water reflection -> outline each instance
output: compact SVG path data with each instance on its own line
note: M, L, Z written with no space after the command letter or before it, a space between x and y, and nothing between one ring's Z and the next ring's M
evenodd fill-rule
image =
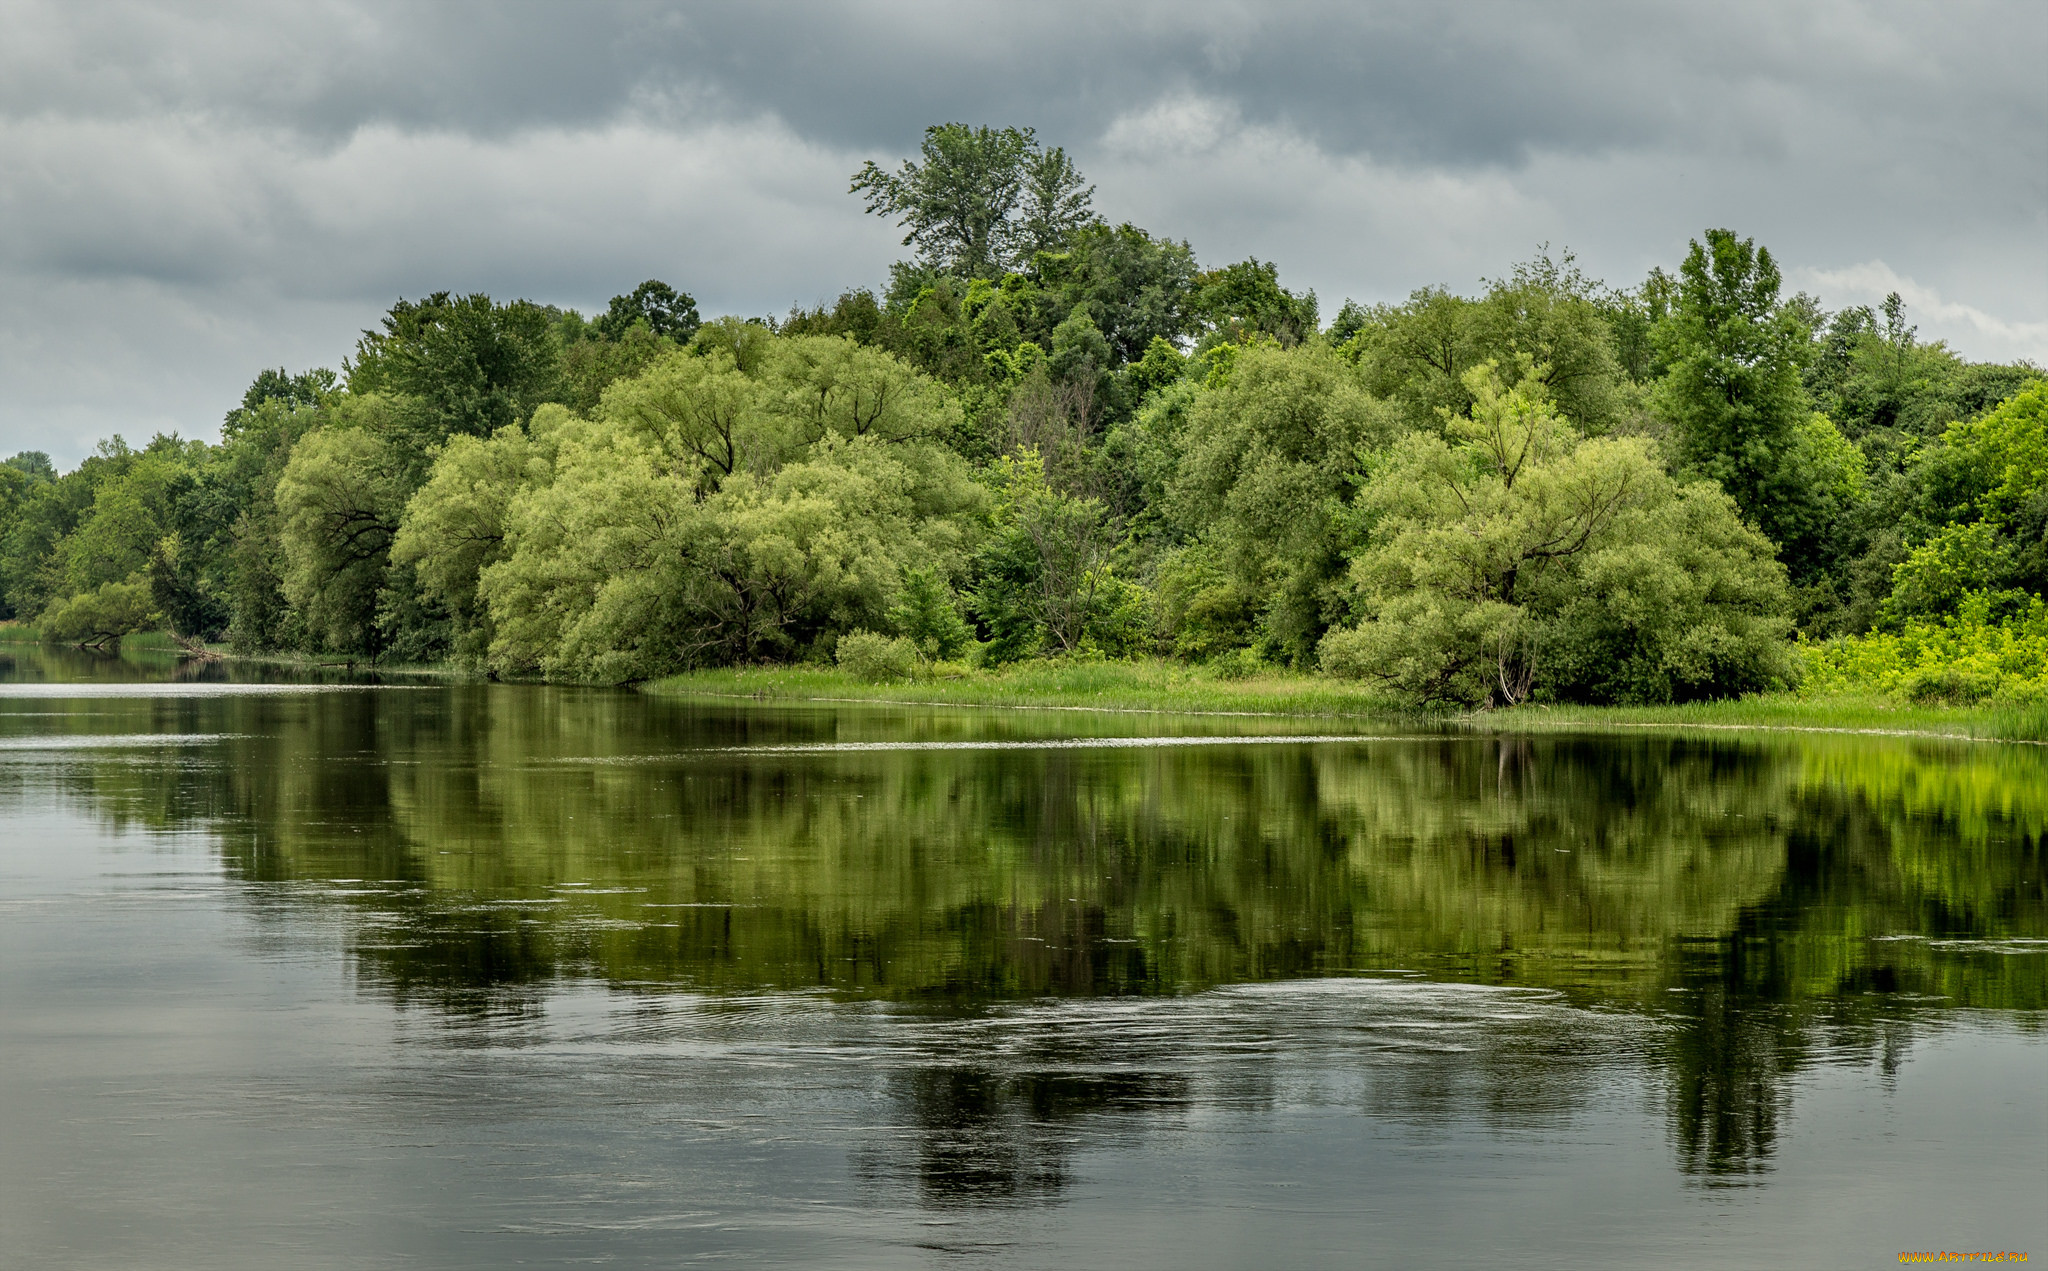
M282 692L276 674L217 664L177 668L203 687L187 695L96 693L92 687L164 681L164 667L95 663L81 671L53 652L12 649L7 686L89 681L75 696L0 696L0 809L65 801L111 825L207 829L248 904L288 924L302 910L347 915L357 981L369 991L458 1020L535 1010L566 982L602 982L627 993L817 991L973 1021L1042 1000L1167 999L1230 986L1397 972L1431 982L1541 990L1648 1025L1648 1041L1621 1056L1658 1072L1679 1165L1702 1180L1739 1180L1770 1169L1796 1074L1820 1061L1895 1064L1906 1039L1962 1007L2004 1012L2026 1028L2048 1004L2043 832L2048 826L2048 756L2034 749L1863 738L1373 736L1331 741L1329 720L1274 725L1259 745L1032 746L1045 738L1228 737L1245 719L676 703L623 693L480 685L414 685L402 692ZM907 1138L860 1149L869 1177L910 1179L931 1205L1032 1202L1064 1188L1078 1127L1165 1124L1195 1096L1182 1067L1190 1023L1167 1016L1156 1046L1046 1050L995 1066L983 1055L919 1058L890 1079ZM1379 1070L1375 1108L1425 1121L1445 1106L1516 1128L1571 1114L1615 1048L1542 1011L1480 1046L1466 1017L1431 1018L1381 996L1346 1001L1361 1017L1347 1045L1431 1038L1460 1059ZM1240 1010L1225 1048L1265 1044ZM1235 1098L1255 1099L1261 1069L1237 1065Z

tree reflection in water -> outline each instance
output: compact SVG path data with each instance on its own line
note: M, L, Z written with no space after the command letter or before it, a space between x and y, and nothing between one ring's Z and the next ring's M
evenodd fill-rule
M205 753L108 751L0 770L0 800L48 799L48 787L113 824L209 829L259 917L287 927L308 911L345 916L361 983L400 1002L462 1013L534 1007L562 980L607 982L625 992L811 990L961 1016L1031 999L1170 997L1222 986L1401 969L1440 982L1533 987L1655 1023L1649 1058L1669 1096L1672 1142L1684 1168L1704 1179L1737 1180L1769 1166L1795 1072L1823 1057L1894 1065L1904 1038L1962 1007L2024 1013L2048 1008L2048 958L1998 945L2047 935L2048 756L2035 749L1857 737L1412 737L1311 744L1095 749L749 751L743 748L1241 730L1247 721L932 710L689 705L624 693L481 685L308 695L107 698L55 723L0 701L4 733L222 733ZM1103 1116L1153 1115L1190 1095L1175 1072L1035 1073L964 1062L922 1066L895 1086L918 1138L905 1158L932 1201L1045 1196L1066 1176L1062 1126ZM1530 1069L1505 1060L1492 1098L1511 1107ZM15 649L13 680L54 673L33 658Z

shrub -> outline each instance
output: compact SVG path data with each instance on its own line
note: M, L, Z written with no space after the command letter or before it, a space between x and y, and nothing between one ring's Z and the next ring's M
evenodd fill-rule
M1902 631L1839 639L1807 648L1809 694L1865 691L1922 703L1963 704L1989 702L2023 705L2048 703L2048 604L2033 596L2025 608L1999 622L1992 618L1995 596L1982 592L1966 593L1956 612L1940 620L1908 620Z
M910 678L919 662L916 646L908 639L897 637L893 638L864 630L857 630L840 637L835 656L839 666L855 677L871 682L883 682Z
M1240 648L1220 654L1210 660L1207 666L1218 679L1228 681L1246 680L1263 672L1269 668L1256 650L1249 648Z
M41 619L40 626L44 639L77 643L82 646L102 647L132 632L150 629L159 621L148 582L138 576L125 582L112 582L54 603Z

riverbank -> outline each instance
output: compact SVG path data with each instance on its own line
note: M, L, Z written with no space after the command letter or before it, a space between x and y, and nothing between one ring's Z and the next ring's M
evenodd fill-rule
M801 701L860 701L975 706L1276 715L1416 715L1365 686L1319 677L1274 671L1240 678L1227 678L1206 667L1148 660L1129 662L1022 662L991 670L950 666L903 681L870 682L836 668L814 666L713 669L668 677L643 686L655 695L691 695Z
M1364 685L1277 670L1233 679L1204 667L1156 662L1021 663L991 671L956 668L899 682L865 682L836 668L808 666L706 670L665 678L643 686L649 694L780 701L865 702L993 707L1264 715L1373 717L1507 734L1641 728L1858 733L2048 743L2048 709L2033 707L1904 705L1869 695L1758 695L1736 700L1642 707L1532 706L1481 712L1424 712L1404 707Z
M134 632L102 649L88 651L100 657L148 660L164 658L182 660L201 658L224 662L312 671L456 679L480 679L479 673L450 661L423 663L369 663L332 656L288 652L238 653L225 643L188 643L166 632ZM80 647L68 641L45 641L36 628L18 622L0 622L0 647L25 646L75 651Z
M863 702L1008 708L1378 718L1420 725L1508 734L1605 729L1660 729L1856 733L2048 744L2048 708L2013 706L1921 706L1867 694L1769 694L1734 700L1647 707L1533 706L1481 712L1415 711L1361 684L1277 670L1236 678L1207 667L1152 660L1131 662L1025 662L990 671L950 665L905 681L870 682L833 667L801 666L712 669L672 676L641 686L648 694L771 701ZM226 660L309 670L455 679L475 678L475 672L450 663L365 666L298 654L235 655L222 646L207 647ZM163 633L139 633L123 638L120 654L184 657L190 652ZM36 630L21 624L0 624L0 644L39 644Z

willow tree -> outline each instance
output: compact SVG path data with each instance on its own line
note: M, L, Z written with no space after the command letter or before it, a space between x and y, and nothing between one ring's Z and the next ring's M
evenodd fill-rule
M1741 521L1729 499L1710 483L1676 484L1640 438L1585 439L1557 413L1542 385L1541 369L1525 361L1511 386L1491 361L1467 373L1473 413L1447 420L1447 436L1413 433L1377 457L1358 500L1369 538L1349 570L1360 621L1323 639L1321 661L1334 673L1375 680L1416 701L1509 704L1544 696L1578 700L1647 701L1726 695L1793 678L1797 671L1786 642L1788 592L1770 543Z

